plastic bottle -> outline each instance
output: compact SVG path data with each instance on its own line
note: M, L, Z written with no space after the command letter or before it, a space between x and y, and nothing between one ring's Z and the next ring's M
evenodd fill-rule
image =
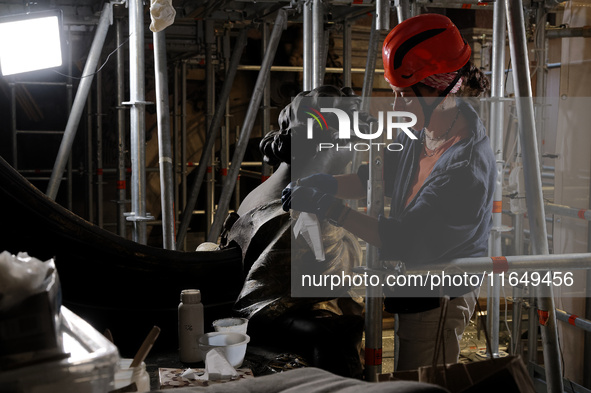
M201 294L199 290L193 289L189 289L181 291L181 302L178 308L178 317L179 357L181 362L186 363L195 363L203 360L198 344L199 337L204 334L203 306L201 303Z

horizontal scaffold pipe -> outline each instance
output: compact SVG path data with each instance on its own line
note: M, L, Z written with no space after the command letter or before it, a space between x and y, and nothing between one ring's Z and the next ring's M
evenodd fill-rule
M578 315L568 313L562 310L556 309L556 318L561 321L566 322L572 325L580 328L588 332L591 332L591 321L578 316Z
M425 274L443 270L447 273L461 272L472 273L479 273L488 272L499 273L513 271L533 271L537 270L550 271L559 269L563 270L568 269L576 270L579 269L591 269L591 253L574 253L570 254L533 255L488 257L466 258L453 259L447 262L417 266L405 266L404 273Z
M545 206L546 213L561 215L567 217L579 218L584 220L591 221L591 210L585 209L579 209L567 206L548 203L546 203Z
M269 69L273 72L302 72L304 67L300 66L273 66ZM259 65L239 65L237 70L246 71L259 71L262 67ZM343 73L343 67L326 67L325 72L328 73ZM351 73L365 73L365 68L351 68ZM375 73L381 74L385 72L383 69L375 69Z

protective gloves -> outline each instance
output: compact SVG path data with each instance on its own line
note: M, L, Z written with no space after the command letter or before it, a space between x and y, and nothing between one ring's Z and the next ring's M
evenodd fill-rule
M340 226L351 209L343 205L342 202L333 196L322 192L315 188L298 185L298 182L291 182L282 192L282 206L284 211L288 211L291 209L298 211L312 213L316 215L320 220L327 219L334 225Z
M327 174L322 173L318 173L299 179L299 186L311 187L315 188L319 191L326 194L333 195L337 193L338 186L338 182L334 176Z

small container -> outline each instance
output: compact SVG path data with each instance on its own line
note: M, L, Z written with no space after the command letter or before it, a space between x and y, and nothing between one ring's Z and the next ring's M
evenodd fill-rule
M244 318L233 317L227 318L219 319L213 322L213 326L216 332L234 332L246 334L247 333L248 319Z
M137 392L150 392L150 380L149 375L146 370L146 366L143 361L138 367L130 368L133 359L124 358L119 360L119 369L115 375L115 389L121 389L134 383L136 384Z
M215 348L221 348L224 355L233 368L237 368L241 366L245 356L247 345L250 340L249 336L245 334L233 332L215 332L204 334L199 340L199 347L202 352L203 359L207 353L207 352Z
M200 290L190 289L181 291L181 302L178 308L178 327L179 349L179 358L182 363L194 363L204 360L198 345L198 340L204 334L203 307L201 303L201 295Z

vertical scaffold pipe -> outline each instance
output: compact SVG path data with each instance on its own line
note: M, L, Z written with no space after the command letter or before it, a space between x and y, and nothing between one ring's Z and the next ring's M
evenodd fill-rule
M145 66L144 37L143 4L138 0L128 0L129 30L130 34L129 57L130 99L130 142L131 164L132 175L131 180L131 214L127 217L127 221L132 221L134 225L132 239L140 244L147 244L146 220L149 219L146 208L145 133L145 91Z
M493 23L492 72L490 131L492 148L495 155L497 174L493 202L493 227L490 235L491 245L489 255L494 256L502 256L501 240L503 183L504 174L503 172L504 162L503 158L504 112L503 100L504 92L505 48L506 18L504 5L501 1L494 4ZM491 278L493 283L489 283L489 294L487 304L487 325L490 336L490 352L496 357L499 353L500 276L495 273Z
M397 11L398 17L398 21L399 23L411 17L412 16L411 11L409 0L395 0L395 6Z
M205 48L206 102L206 108L207 112L206 119L206 127L208 132L212 132L211 127L215 110L215 74L214 53L216 40L215 37L214 24L213 20L206 20L204 24L205 34ZM204 164L207 166L206 183L206 204L205 208L206 230L206 234L210 231L214 216L215 202L215 174L214 169L215 159L214 152L212 151L210 160ZM216 130L216 134L219 132Z
M347 87L351 87L351 68L352 54L352 22L348 19L343 20L343 84Z
M324 4L323 0L313 0L312 15L312 89L321 86L323 83L323 79L325 64L321 61L325 59L324 50L328 49L323 47L325 42L324 37Z
M305 0L304 2L302 11L303 15L303 91L309 91L313 89L313 53L312 49L313 45L313 30L312 25L313 23L312 0Z
M174 188L173 179L174 179L172 155L172 145L170 127L169 96L168 85L168 73L166 51L166 42L165 31L153 32L155 71L156 105L157 113L159 158L162 217L163 243L163 249L175 250L174 232L175 228L174 201Z
M365 373L368 381L377 381L377 376L382 372L382 325L383 291L381 286L369 286L366 289L365 342ZM388 5L380 2L375 7L380 7L374 15L368 48L365 74L362 97L362 111L369 111L370 98L373 87L373 78L380 39L380 29L389 29L389 23L383 21L379 22L378 18L389 20L389 13L385 11ZM383 173L384 153L382 149L371 148L369 152L370 176L367 186L368 215L377 218L384 210L384 190ZM381 264L377 247L367 244L366 264L369 269L380 269ZM385 138L383 136L374 142L383 143Z
M522 0L505 0L510 50L513 65L516 106L518 117L520 139L522 146L523 165L528 216L530 227L532 249L534 254L549 255L539 160L536 136L536 131L529 66L529 59L525 32L523 7ZM538 311L541 315L544 361L548 391L554 393L563 392L563 384L556 326L556 319L552 287L541 286L537 288Z
M122 50L118 50L116 54L117 74L117 127L118 149L117 184L118 195L117 202L117 222L118 234L122 237L126 237L126 220L124 214L125 210L126 190L126 175L125 162L126 140L126 125L125 118L126 110L122 103L124 99L125 89L125 81L124 83L125 73L124 54ZM123 35L122 31L124 22L121 17L116 20L116 44L118 48L122 46L123 40Z

